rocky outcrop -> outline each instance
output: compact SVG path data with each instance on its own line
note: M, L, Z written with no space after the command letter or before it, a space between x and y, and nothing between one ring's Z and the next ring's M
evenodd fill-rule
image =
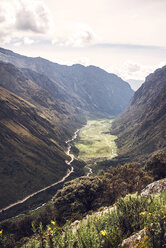
M157 194L163 192L165 189L166 191L166 178L159 180L152 183L146 186L145 189L142 190L141 193L142 196L148 196L152 194Z
M121 245L118 247L123 248L134 248L138 247L138 244L145 238L146 234L146 232L144 228L143 230L142 230L135 234L124 240L123 241Z

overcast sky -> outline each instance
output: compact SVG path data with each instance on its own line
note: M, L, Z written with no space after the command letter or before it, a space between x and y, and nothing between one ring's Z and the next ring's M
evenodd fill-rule
M66 64L81 63L85 65L92 64L103 68L110 72L116 73L124 79L142 79L155 69L166 64L166 0L0 0L0 46L28 56L40 56L62 64Z

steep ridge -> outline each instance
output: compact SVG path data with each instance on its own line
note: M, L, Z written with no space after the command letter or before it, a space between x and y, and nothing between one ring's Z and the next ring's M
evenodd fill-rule
M70 104L79 108L79 109L93 113L103 113L111 115L115 115L123 111L127 106L133 94L133 91L127 82L124 81L120 78L113 74L107 72L99 68L94 66L90 66L86 67L78 64L71 66L60 65L39 57L37 58L33 58L22 56L11 51L0 48L0 60L4 62L12 63L19 68L27 68L45 76L51 80L58 88L60 94L66 97L66 99L70 100Z
M121 156L125 159L141 159L146 157L150 154L158 150L166 149L166 65L162 68L157 70L153 73L149 75L143 85L136 91L128 108L118 117L114 123L113 128L113 133L118 136L117 143L120 150L118 155Z
M22 198L27 194L31 193L60 179L65 175L68 169L65 162L67 158L62 148L58 143L58 139L56 129L52 123L38 114L36 107L16 95L1 87L0 88L0 142L0 198L0 207L3 207L10 203Z

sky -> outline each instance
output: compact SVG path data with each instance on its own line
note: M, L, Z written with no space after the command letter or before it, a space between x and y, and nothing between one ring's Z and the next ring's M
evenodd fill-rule
M86 66L91 65L99 66L109 72L114 73L126 80L130 79L143 80L150 73L166 64L166 0L69 0L1 0L0 5L0 46L24 55L34 57L43 57L57 63L70 65L78 63L82 64Z

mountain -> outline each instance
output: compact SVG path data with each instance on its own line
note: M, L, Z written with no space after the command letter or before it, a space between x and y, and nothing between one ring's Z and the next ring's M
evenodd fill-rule
M85 119L79 115L76 107L69 106L63 101L64 96L60 94L55 84L45 76L41 76L40 74L27 70L23 72L11 64L0 62L0 138L0 208L5 206L32 193L61 179L67 172L68 168L65 162L67 157L64 151L66 149L65 140L72 136L74 131L85 123Z
M67 157L65 153L66 145L65 141L72 137L75 130L85 124L87 116L97 116L116 115L126 107L130 100L133 92L128 84L114 74L110 74L99 68L92 66L85 67L81 65L65 66L56 64L41 58L29 58L15 53L11 51L0 48L0 151L0 209L5 206L61 179L66 173L68 168L65 162Z
M30 70L46 77L54 83L58 89L58 94L61 94L70 105L71 106L75 106L82 111L90 113L103 113L111 115L116 115L123 111L127 106L133 94L133 91L127 82L124 81L120 78L113 74L107 72L97 67L93 66L85 66L77 64L72 66L60 65L39 57L35 58L32 58L20 55L6 49L0 48L0 59L1 61L13 64L17 67L22 69L23 68L30 69Z
M135 93L128 108L118 117L114 123L113 128L113 133L118 136L117 143L119 150L119 156L124 157L124 159L139 159L147 157L150 154L158 150L166 149L166 65L162 68L157 70L153 73L148 76L143 84Z
M0 207L3 207L10 203L22 198L29 194L62 178L66 173L68 168L65 162L66 156L62 148L58 143L57 130L51 122L39 114L36 107L15 94L10 92L0 86L0 166Z

